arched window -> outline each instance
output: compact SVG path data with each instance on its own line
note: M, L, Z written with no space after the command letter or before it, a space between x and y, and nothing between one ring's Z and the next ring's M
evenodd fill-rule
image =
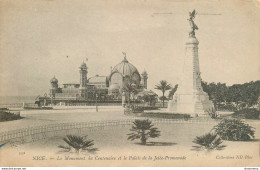
M121 88L122 86L122 75L119 73L114 73L111 78L110 84L118 84Z

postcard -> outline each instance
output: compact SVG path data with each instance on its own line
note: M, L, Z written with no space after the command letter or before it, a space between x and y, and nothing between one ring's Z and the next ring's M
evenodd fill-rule
M1 167L219 167L260 167L260 121L259 117L260 107L260 0L233 0L229 1L219 0L162 0L112 0L108 1L104 0L22 0L0 0L0 163Z

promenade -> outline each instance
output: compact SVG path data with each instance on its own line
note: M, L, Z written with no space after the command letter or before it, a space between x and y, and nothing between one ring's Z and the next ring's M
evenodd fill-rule
M122 106L99 106L98 108L98 112L96 112L96 107L92 106L89 106L84 108L76 107L69 107L67 108L57 107L52 110L22 110L21 109L20 114L23 118L24 119L16 120L12 121L0 122L0 132L9 131L19 129L45 125L52 124L74 122L87 122L94 121L111 120L124 119L128 118L124 115Z

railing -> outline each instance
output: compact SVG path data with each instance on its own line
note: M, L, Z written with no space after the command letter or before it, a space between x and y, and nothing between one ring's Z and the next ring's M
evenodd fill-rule
M104 129L104 127L109 126L116 126L123 125L121 126L131 125L132 123L136 118L131 118L133 119L113 120L100 121L90 122L80 122L66 123L62 123L47 125L32 127L15 130L0 133L0 144L8 142L12 143L16 142L17 143L21 143L30 142L38 140L47 138L48 137L56 136L61 134L60 131L65 131L69 134L69 130L75 130L75 129L79 131L83 129L89 128L90 129L96 127L101 127L101 129ZM153 124L167 124L176 123L174 124L181 123L186 123L191 124L196 123L211 124L215 124L218 122L214 121L210 121L208 122L197 119L191 120L187 120L181 119L177 120L169 119L149 119L151 120Z
M162 102L159 102L155 103L155 105L156 107L167 108L168 104L167 100L166 102L165 100L164 105L164 107Z
M121 101L120 103L113 102L115 103L110 102L112 103L106 102L108 103L104 102L100 102L100 101L96 103L95 102L81 103L83 104L77 103L69 103L65 105L60 105L63 106L97 106L95 105L102 106L120 106L122 105ZM57 106L59 106L58 104Z
M62 105L58 105L58 104L55 106L97 106L95 105L102 106L121 106L122 104L120 100L120 102L114 101L115 102L111 101L109 102L98 101L96 104L95 101L90 101L92 102L78 103L69 103ZM0 104L0 108L22 108L23 106L28 107L33 107L38 108L38 105L37 105L33 103L14 103L12 104Z

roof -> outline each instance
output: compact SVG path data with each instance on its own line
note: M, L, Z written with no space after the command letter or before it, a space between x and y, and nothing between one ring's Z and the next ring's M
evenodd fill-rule
M50 81L52 83L58 83L58 79L54 76Z
M87 68L86 64L87 63L83 62L80 67L81 68Z
M99 76L97 75L88 79L88 83L91 83L89 84L94 83L106 83L107 77L105 76Z
M143 91L138 93L137 96L142 96L146 95L153 96L158 96L156 93L151 90L145 90Z
M124 59L112 69L111 73L109 77L109 80L114 73L119 73L123 76L131 76L134 74L132 73L137 73L140 77L140 75L136 67L130 63L128 61L126 58L125 56Z
M63 83L63 85L81 85L78 83L73 82L71 83Z

